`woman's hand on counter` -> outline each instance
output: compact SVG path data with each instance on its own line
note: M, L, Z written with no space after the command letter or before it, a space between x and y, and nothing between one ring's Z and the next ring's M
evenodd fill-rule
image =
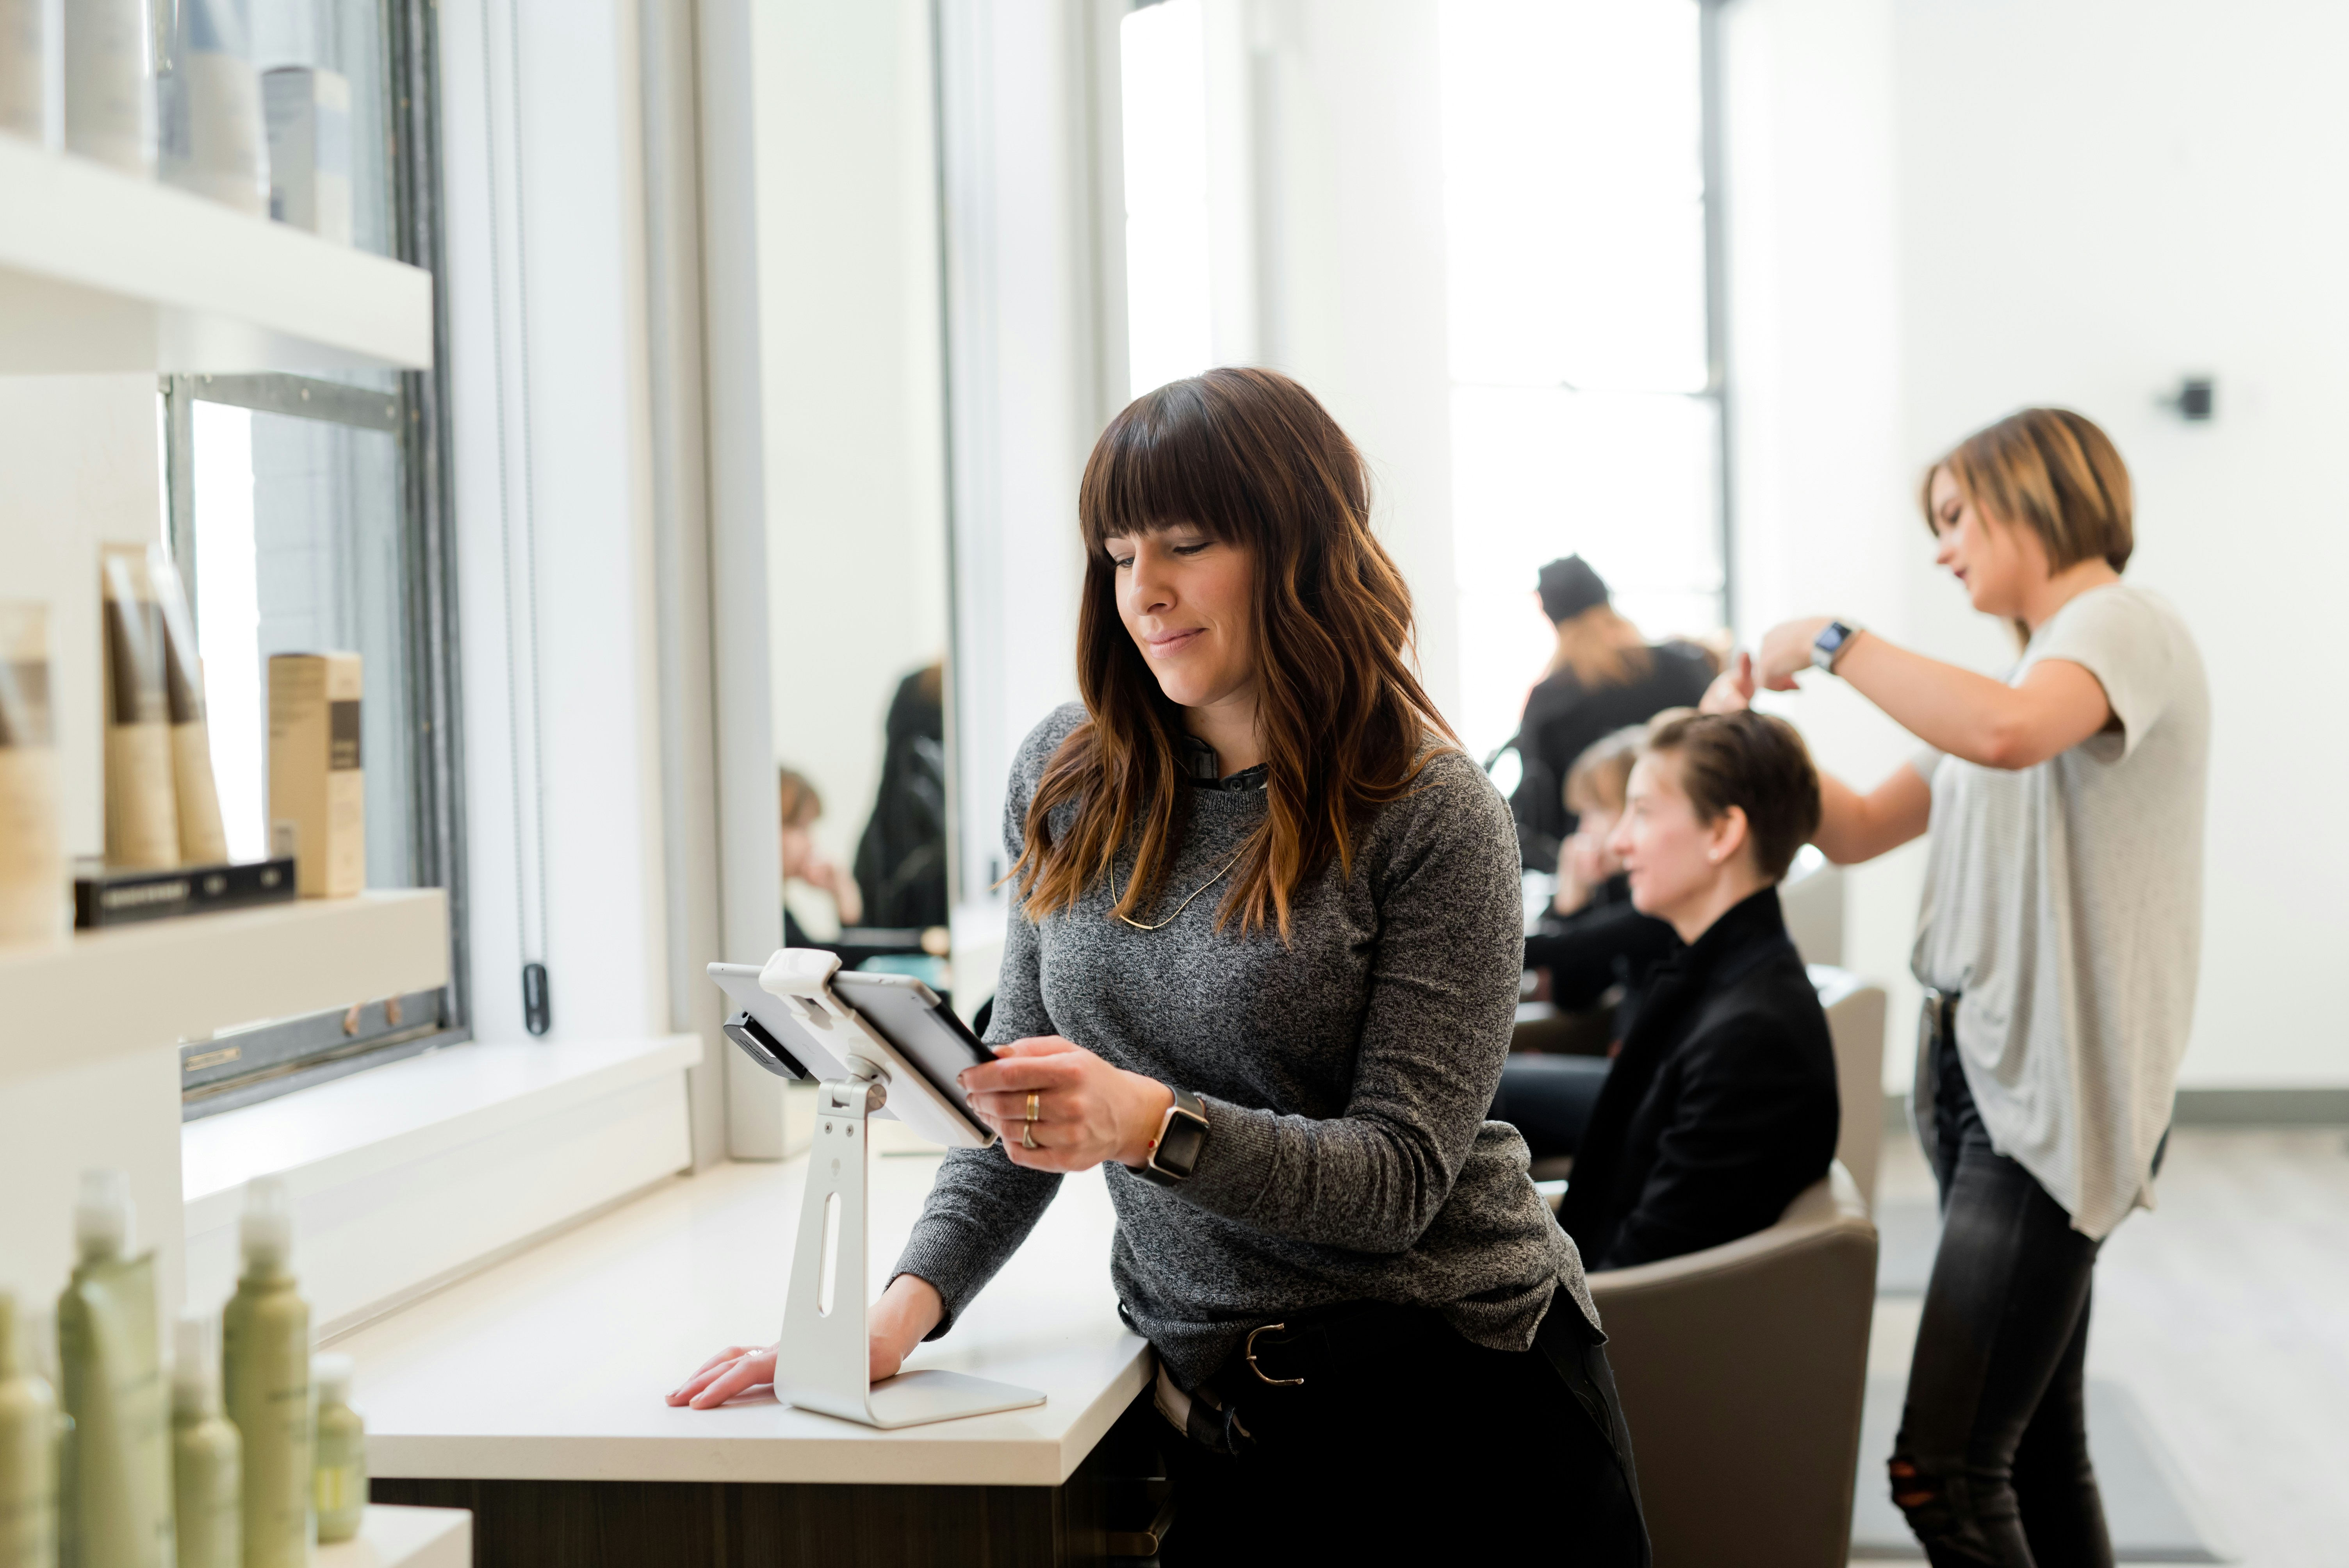
M944 1315L944 1304L938 1291L926 1280L909 1274L894 1277L869 1315L869 1377L874 1384L898 1373L906 1356L934 1329Z
M696 1408L712 1408L754 1387L773 1383L775 1346L728 1346L706 1362L693 1376L668 1395L666 1401L672 1407L688 1404Z
M998 1060L966 1069L959 1078L978 1113L1002 1136L1004 1150L1014 1164L1050 1171L1077 1171L1112 1161L1138 1166L1147 1159L1173 1096L1165 1083L1116 1068L1095 1054L1061 1037L1040 1037L997 1047Z
M944 1315L943 1298L928 1282L912 1274L900 1274L891 1282L868 1315L869 1378L875 1384L898 1373L906 1356L935 1328ZM667 1396L667 1404L709 1409L774 1380L777 1347L732 1346L714 1356L683 1384Z

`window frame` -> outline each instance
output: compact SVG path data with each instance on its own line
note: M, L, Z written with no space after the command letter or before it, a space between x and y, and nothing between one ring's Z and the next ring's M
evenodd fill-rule
M396 998L357 999L348 1008L278 1021L181 1046L183 1123L471 1037L464 763L453 521L448 305L444 288L434 288L432 368L401 372L389 393L298 375L174 376L161 378L168 537L192 599L202 563L194 550L192 413L194 402L208 401L391 434L399 449L404 521L404 682L417 725L409 787L413 885L441 888L448 900L450 954L447 985ZM436 14L430 0L384 0L394 258L444 278L446 216L440 178L440 76Z

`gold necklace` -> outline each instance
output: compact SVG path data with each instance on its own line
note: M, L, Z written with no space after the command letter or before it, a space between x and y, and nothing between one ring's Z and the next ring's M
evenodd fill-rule
M1188 905L1223 877L1247 851L1243 848L1179 904L1174 912L1163 921L1147 925L1120 913L1116 917L1134 929L1144 932L1154 932L1170 924L1182 914ZM1118 898L1113 869L1110 876L1113 909Z

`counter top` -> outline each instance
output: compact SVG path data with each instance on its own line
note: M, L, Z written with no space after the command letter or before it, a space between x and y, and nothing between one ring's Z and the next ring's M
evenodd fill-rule
M370 1473L388 1478L803 1482L1054 1486L1065 1481L1149 1377L1148 1345L1119 1324L1107 1266L1114 1218L1100 1171L1071 1177L1035 1233L945 1339L917 1347L907 1367L951 1368L1038 1388L1048 1395L1044 1406L885 1432L781 1405L764 1388L715 1411L667 1408L663 1398L713 1353L731 1344L770 1343L778 1336L804 1174L805 1156L778 1164L733 1163L672 1184L334 1343L356 1360L354 1403L367 1421ZM871 1179L871 1288L881 1287L927 1191L938 1156L875 1156Z

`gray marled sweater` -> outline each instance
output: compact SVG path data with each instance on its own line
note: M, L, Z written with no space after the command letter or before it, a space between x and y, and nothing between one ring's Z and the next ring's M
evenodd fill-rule
M1597 1324L1576 1251L1531 1186L1526 1144L1512 1127L1485 1120L1508 1043L1520 973L1522 918L1517 843L1507 806L1467 757L1446 749L1429 760L1418 790L1370 820L1349 878L1333 864L1295 901L1290 947L1270 932L1213 931L1220 884L1164 929L1147 933L1109 919L1106 884L1037 925L1013 909L988 1040L1060 1034L1123 1068L1188 1088L1205 1100L1211 1129L1195 1173L1177 1189L1160 1189L1112 1164L1106 1179L1119 1218L1111 1271L1127 1311L1186 1388L1215 1370L1253 1327L1317 1305L1364 1300L1437 1307L1464 1337L1495 1349L1527 1349L1557 1284ZM994 1148L949 1153L897 1269L932 1282L947 1305L939 1334L1019 1245L1057 1191L1060 1176L1019 1168ZM1208 879L1264 817L1263 790L1194 790L1191 824L1159 902L1165 910ZM1019 854L1025 812L1047 759L1084 715L1073 703L1055 711L1025 742L1014 764L1004 826L1009 856Z

